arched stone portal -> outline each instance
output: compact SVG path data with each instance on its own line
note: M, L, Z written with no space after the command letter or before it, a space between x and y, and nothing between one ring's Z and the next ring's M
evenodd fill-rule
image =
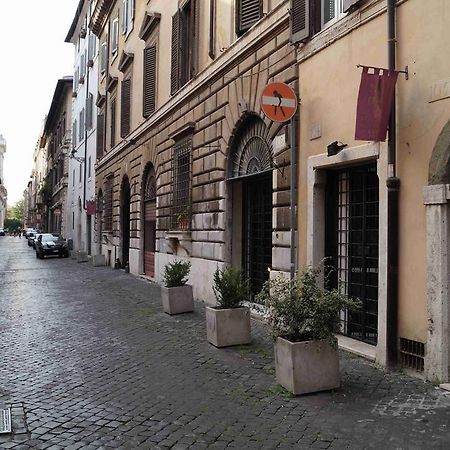
M427 378L435 382L446 383L450 382L450 288L449 284L450 264L450 202L450 120L439 135L430 160L428 184L424 189L424 203L426 207L427 245L427 307L428 331L426 351L425 368Z
M156 240L156 176L153 164L149 163L145 169L142 186L143 186L143 206L142 210L144 211L143 218L144 242L143 262L144 274L153 278L155 275L155 262Z
M256 294L261 290L263 284L269 277L269 270L272 265L272 203L273 183L272 179L273 157L272 145L268 129L260 117L254 115L245 116L236 131L230 146L230 152L228 162L228 180L231 184L232 218L231 257L232 264L236 267L241 267L250 284L251 298L254 302Z
M123 268L127 267L129 263L130 233L130 222L131 210L130 206L131 200L131 192L129 179L127 175L124 175L121 185L120 194L120 226L121 248L121 257L120 261Z

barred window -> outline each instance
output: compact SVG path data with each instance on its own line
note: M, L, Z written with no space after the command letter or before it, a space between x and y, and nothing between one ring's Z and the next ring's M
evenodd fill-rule
M176 143L173 148L172 179L172 228L179 230L190 228L191 218L191 164L192 142L192 138L190 137Z
M104 206L104 227L105 231L113 231L113 177L108 177L105 183Z

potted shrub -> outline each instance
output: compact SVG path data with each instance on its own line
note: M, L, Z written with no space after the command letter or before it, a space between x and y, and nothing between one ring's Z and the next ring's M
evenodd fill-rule
M206 307L206 318L207 338L210 343L217 347L223 347L250 343L251 339L250 330L250 313L249 308L242 306L242 302L248 299L248 284L244 280L240 270L229 266L222 270L218 269L215 272L213 278L213 288L217 301L217 307Z
M323 288L319 279L323 266L316 268L306 267L297 279L290 280L280 276L272 280L267 281L258 297L258 301L267 307L266 315L271 325L275 342L275 365L277 382L292 393L296 395L336 388L340 386L339 364L337 342L334 334L339 328L340 323L339 312L345 309L353 310L359 307L359 301L350 299L337 289L328 290Z
M163 311L171 315L181 313L192 312L194 309L193 294L191 285L187 285L188 277L190 272L191 264L189 261L183 261L177 260L173 262L165 265L162 277L164 285L161 288L161 292Z

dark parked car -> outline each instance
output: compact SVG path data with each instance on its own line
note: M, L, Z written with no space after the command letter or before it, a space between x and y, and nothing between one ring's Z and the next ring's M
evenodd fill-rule
M69 252L67 242L58 234L45 233L39 235L37 240L35 241L36 257L43 259L47 255L57 255L60 257L69 257Z
M6 234L4 229L2 228L0 228L0 236L5 236L5 234Z

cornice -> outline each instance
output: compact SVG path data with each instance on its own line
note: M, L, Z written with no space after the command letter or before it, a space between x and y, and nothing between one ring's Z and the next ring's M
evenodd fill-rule
M96 36L99 37L102 29L107 20L110 11L115 1L116 0L98 0L92 15L89 25L89 27Z

